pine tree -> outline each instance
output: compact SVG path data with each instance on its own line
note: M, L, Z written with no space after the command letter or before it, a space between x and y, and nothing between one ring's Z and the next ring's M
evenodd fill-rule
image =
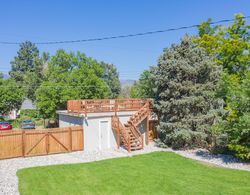
M29 41L20 44L20 48L17 53L17 56L15 56L13 61L11 61L11 66L12 64L11 70L9 73L11 77L15 80L20 87L23 87L24 93L25 91L25 96L33 101L35 101L35 92L36 90L40 85L43 79L43 58L40 58L39 53L39 51L35 44Z
M169 48L165 49L163 54L159 59L158 64L153 71L153 78L156 88L154 89L156 93L155 107L159 114L160 124L158 127L160 133L160 137L164 143L175 148L182 148L196 146L205 146L211 142L210 138L211 126L218 121L223 110L223 101L216 98L215 95L220 77L221 71L220 67L215 65L212 58L194 43L192 37L185 36L179 45L173 45Z

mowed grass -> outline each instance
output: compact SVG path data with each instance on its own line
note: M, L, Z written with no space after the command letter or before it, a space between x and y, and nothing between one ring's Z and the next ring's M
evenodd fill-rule
M76 194L200 194L250 194L250 172L227 169L215 167L182 157L170 152L154 152L154 153L124 158L120 158L89 163L51 166L30 168L21 170L17 173L19 180L19 192L24 195L29 194L49 194L53 195Z

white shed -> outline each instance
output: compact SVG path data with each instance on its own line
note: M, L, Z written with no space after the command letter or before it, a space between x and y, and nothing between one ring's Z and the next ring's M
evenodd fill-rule
M106 105L100 104L102 109L96 107L93 112L93 107L88 107L92 109L90 113L83 111L79 112L79 108L86 109L86 101L79 106L77 111L73 108L63 111L57 111L59 118L59 127L65 127L70 126L79 125L83 126L84 142L84 150L92 151L93 150L101 150L110 148L114 149L119 148L122 143L128 151L142 149L144 145L148 143L149 135L149 117L150 113L148 109L148 105L144 104L138 107L139 106L132 101L132 106L136 109L132 110L131 104L129 109L124 107L114 106L114 101L116 100L111 100L112 102L108 108L107 105L107 100L105 100ZM114 108L118 109L118 111L114 112ZM128 101L131 103L131 100ZM77 103L79 104L79 100Z

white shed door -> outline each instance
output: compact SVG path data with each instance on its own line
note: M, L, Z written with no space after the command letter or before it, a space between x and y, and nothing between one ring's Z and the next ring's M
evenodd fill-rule
M104 149L109 148L109 125L108 121L100 121L99 130L99 147L100 149Z

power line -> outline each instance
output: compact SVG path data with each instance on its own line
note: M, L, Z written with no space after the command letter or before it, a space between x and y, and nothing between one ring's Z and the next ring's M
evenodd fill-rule
M160 33L168 32L172 31L176 31L186 29L198 27L201 25L199 24L194 24L196 25L185 26L174 28L170 28L162 30L150 31L132 34L121 35L104 37L96 38L83 39L75 40L70 40L56 41L38 42L34 42L35 44L40 45L44 45L61 44L76 43L85 42L89 42L106 40L117 39L133 37L142 36ZM213 25L222 23L231 22L235 20L233 19L223 19L225 20L221 20L214 22L210 22L211 25ZM22 43L20 42L12 42L0 41L0 44L11 45L18 45ZM245 16L240 18L245 19L250 18L250 16Z

